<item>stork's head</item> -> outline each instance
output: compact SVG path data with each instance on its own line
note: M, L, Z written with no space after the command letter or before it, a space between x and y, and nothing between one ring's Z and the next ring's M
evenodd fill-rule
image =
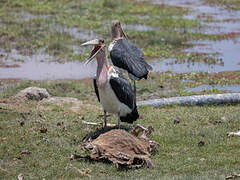
M112 35L112 39L114 39L124 37L127 39L127 37L122 28L121 25L120 21L116 20L115 20L113 21L112 22L111 29Z
M99 54L101 53L103 57L104 55L105 57L105 47L106 45L104 39L96 39L89 41L82 44L81 45L81 46L94 45L93 49L92 50L89 58L87 59L86 64L87 64Z

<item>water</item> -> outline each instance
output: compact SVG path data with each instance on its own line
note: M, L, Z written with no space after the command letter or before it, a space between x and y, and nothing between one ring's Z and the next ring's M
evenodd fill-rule
M46 62L28 61L30 62L20 63L20 67L14 68L0 68L0 79L17 78L21 79L36 80L46 80L67 79L82 79L86 78L93 77L96 71L96 62L88 64L89 65L84 65L84 63L79 62L67 62L62 64L55 62Z
M42 19L46 19L50 17L50 15L34 15L27 11L22 10L17 13L12 14L9 16L16 16L16 18L20 21L29 21L35 19L41 18Z
M85 40L90 40L95 39L100 36L97 35L97 34L90 30L82 29L80 29L76 27L69 27L58 25L53 25L51 26L57 30L55 31L57 31L61 33L67 33L72 36L76 38L82 39Z
M36 80L40 80L71 79L82 79L86 78L93 77L96 71L96 62L92 62L85 66L83 62L64 62L66 63L51 62L55 58L47 54L44 54L44 49L40 50L35 54L28 56L21 55L17 50L13 49L10 53L5 52L4 50L0 50L0 53L2 57L1 59L5 64L9 66L18 64L13 68L0 68L0 79L7 79L12 78L23 79Z
M131 30L142 31L149 31L158 30L153 28L153 27L145 25L137 24L122 24L123 29Z
M204 70L207 71L213 72L230 71L235 71L240 70L240 58L239 54L240 50L240 39L234 39L236 40L232 40L212 41L200 41L194 42L192 43L196 43L196 45L192 48L186 49L183 51L188 52L193 52L212 53L219 53L218 58L220 58L223 60L223 64L222 66L218 65L208 66L207 64L207 67L211 67ZM205 44L205 46L200 45L200 47L198 44Z
M12 49L11 52L6 52L5 50L1 49L0 50L0 60L6 63L11 64L18 62L29 61L36 61L40 62L45 61L51 61L55 58L54 57L44 53L45 49L46 48L41 48L43 49L40 49L34 54L30 56L26 56L19 53L16 49Z
M207 72L212 73L226 71L236 71L240 70L240 58L239 54L240 50L240 44L239 46L240 39L236 39L235 41L233 40L211 41L201 41L191 42L195 44L196 45L192 48L187 49L183 50L186 52L215 53L219 53L218 57L222 59L223 60L223 64L222 65L216 64L207 64L198 62L194 62L176 63L176 60L172 59L168 59L163 61L153 60L149 63L153 66L155 72L162 72L169 71L177 73L194 72Z
M169 71L175 73L180 73L197 72L207 72L211 73L212 72L216 72L216 68L218 68L219 69L223 67L219 65L210 65L202 63L196 62L195 63L187 62L179 64L176 63L176 60L172 59L168 59L163 61L155 60L150 61L149 64L152 65L154 73L155 72L165 72Z
M226 34L230 33L235 32L235 33L240 32L240 11L232 11L222 7L216 6L212 6L202 1L198 0L180 0L182 1L176 0L167 1L165 0L151 0L156 4L165 4L173 6L177 6L186 8L190 9L190 13L186 15L183 16L183 18L192 19L198 19L200 20L202 25L207 27L202 29L202 33L209 34ZM209 19L213 21L208 22Z
M186 90L190 92L197 92L207 90L215 89L222 90L234 93L236 93L240 92L240 85L230 85L222 86L218 85L212 86L204 84L205 85L201 85L193 88L185 87Z

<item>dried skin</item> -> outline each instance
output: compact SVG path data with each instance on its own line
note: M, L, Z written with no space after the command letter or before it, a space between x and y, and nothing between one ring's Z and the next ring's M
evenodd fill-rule
M137 137L131 134L124 130L116 129L115 129L102 134L96 139L91 142L84 145L84 150L86 151L90 151L90 156L88 156L92 159L101 160L108 160L116 164L121 167L140 167L144 165L145 164L149 167L153 167L153 165L150 159L150 152L152 148L151 145L150 141L145 138Z

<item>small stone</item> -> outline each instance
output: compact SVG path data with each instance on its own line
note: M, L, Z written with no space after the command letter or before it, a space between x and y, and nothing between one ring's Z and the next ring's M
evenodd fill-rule
M180 119L178 118L177 117L174 121L174 124L179 124L180 123Z
M47 128L41 128L40 131L42 133L46 133L47 132Z
M205 145L205 142L203 141L199 141L198 146L201 147Z
M20 126L24 126L25 122L23 121L21 121L20 124Z
M222 118L221 116L221 121L223 122L227 122L227 118L223 116Z
M59 122L58 121L57 126L61 126L64 125L64 122Z
M24 154L28 155L32 153L28 150L22 150L21 153L21 155L26 155Z

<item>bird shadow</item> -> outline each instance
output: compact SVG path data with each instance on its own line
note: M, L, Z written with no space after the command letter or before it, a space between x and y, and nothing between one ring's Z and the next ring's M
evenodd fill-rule
M111 127L107 127L104 129L105 128L97 129L96 130L91 132L86 135L85 136L82 140L82 142L87 142L87 141L95 139L99 137L100 135L110 131L114 129L119 129L126 130L127 132L131 130L134 127L132 126L128 126L120 125L120 129L118 126Z

